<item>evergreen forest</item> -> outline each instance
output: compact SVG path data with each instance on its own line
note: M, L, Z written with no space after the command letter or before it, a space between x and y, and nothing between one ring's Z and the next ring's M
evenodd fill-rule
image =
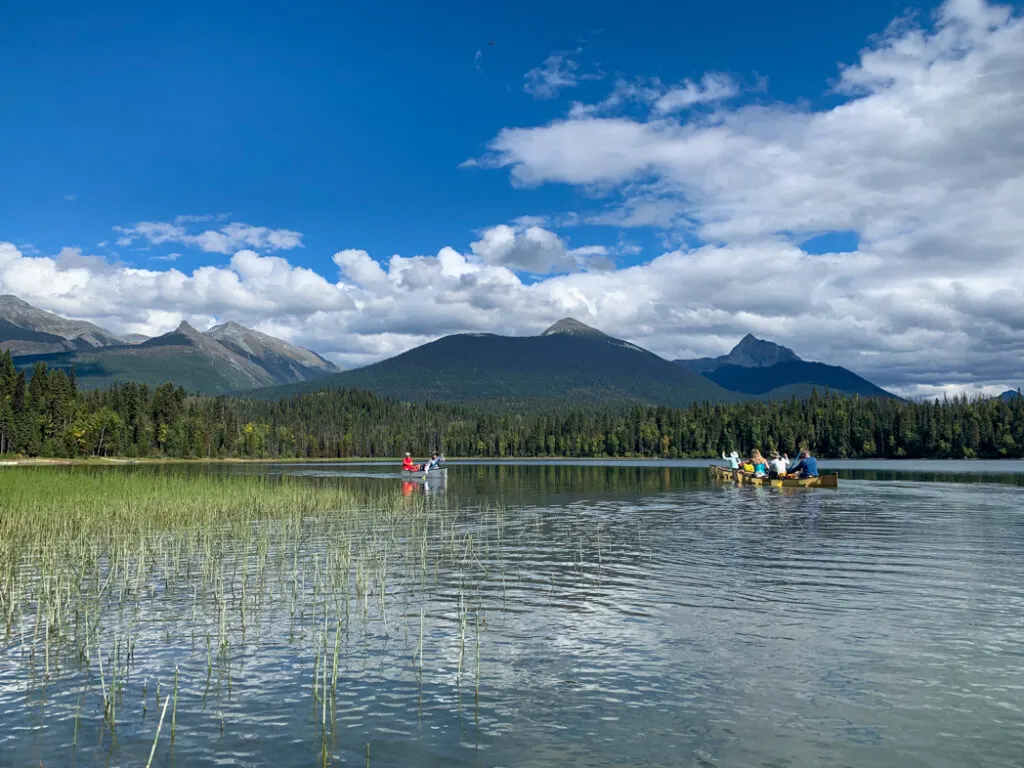
M31 374L18 370L7 352L0 354L0 454L33 457L312 458L395 457L409 450L417 457L438 449L450 457L651 457L692 458L718 456L722 451L783 450L792 454L802 446L825 458L1024 458L1024 398L950 399L922 402L842 396L826 392L775 402L704 403L682 408L636 405L587 406L583 403L549 402L540 407L504 402L457 404L402 402L351 389L301 394L275 401L222 397L194 397L175 385L115 384L104 390L79 392L74 373L37 364Z

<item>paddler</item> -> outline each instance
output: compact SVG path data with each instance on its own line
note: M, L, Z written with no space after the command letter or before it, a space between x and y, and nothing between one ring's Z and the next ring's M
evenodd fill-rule
M413 460L410 453L406 451L402 467L403 471L416 471L417 467L416 463Z
M788 468L789 475L802 478L815 477L819 476L817 463L816 459L812 456L810 451L805 449L800 452L799 456L799 460Z

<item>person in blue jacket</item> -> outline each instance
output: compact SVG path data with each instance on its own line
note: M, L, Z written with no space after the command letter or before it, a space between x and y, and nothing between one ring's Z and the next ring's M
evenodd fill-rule
M788 468L788 473L792 475L797 475L800 477L818 477L818 469L816 460L807 449L800 452L798 461Z

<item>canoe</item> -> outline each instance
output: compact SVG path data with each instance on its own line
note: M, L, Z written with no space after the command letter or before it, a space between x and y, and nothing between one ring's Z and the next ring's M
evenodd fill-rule
M740 484L746 484L775 487L810 488L838 488L838 474L821 475L817 477L773 479L765 477L757 477L753 474L716 465L710 465L710 470L717 479L734 481Z
M447 467L440 467L426 471L418 469L416 470L403 470L402 475L412 479L426 479L437 478L441 479L446 478L447 471Z

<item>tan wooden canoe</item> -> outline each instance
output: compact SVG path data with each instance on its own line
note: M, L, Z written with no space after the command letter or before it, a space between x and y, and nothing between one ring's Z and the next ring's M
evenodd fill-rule
M710 465L710 470L717 479L734 481L740 484L746 484L777 487L838 488L838 474L830 474L807 478L794 478L772 479L765 477L756 477L755 474L716 465Z

